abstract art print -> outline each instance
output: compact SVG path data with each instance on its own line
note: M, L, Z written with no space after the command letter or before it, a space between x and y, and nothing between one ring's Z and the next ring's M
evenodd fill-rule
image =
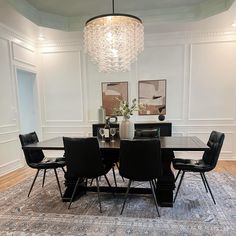
M106 115L109 116L113 115L113 109L119 107L119 100L126 101L128 101L128 82L102 82L102 105L106 112Z
M166 113L166 80L147 80L145 81L140 81L138 82L139 100L139 106L140 104L141 108L139 111L139 115L158 115L162 114L165 115Z

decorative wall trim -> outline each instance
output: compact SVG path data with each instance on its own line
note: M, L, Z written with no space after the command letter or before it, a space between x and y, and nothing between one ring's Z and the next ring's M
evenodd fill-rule
M20 159L16 159L12 161L4 164L0 165L0 176L2 176L15 170L24 166L24 164L22 160Z
M23 45L27 45L29 47L35 48L35 41L28 37L24 35L22 35L22 33L17 32L14 30L5 25L0 22L0 32L5 38L6 39L10 41L15 42L15 40L19 40L21 41Z
M182 103L181 114L179 118L168 118L169 120L174 121L180 121L184 120L184 107L185 95L184 90L186 86L187 79L186 72L187 64L186 57L187 49L185 44L180 43L168 45L169 44L159 44L145 45L145 48L151 48L164 47L162 48L169 47L180 47L183 51L183 60L182 62L183 66L182 70L183 78L181 82L182 82L183 90L182 97L181 95ZM138 61L136 65L137 71L137 75L138 73ZM138 120L139 120L138 117L144 117L142 116L138 116L134 117ZM166 88L168 91L168 81L167 82L167 88ZM136 81L138 81L138 74L137 77ZM168 107L166 108L167 112L168 112ZM169 80L168 79L168 78L165 79ZM167 77L167 75L165 76ZM162 76L163 78L163 75Z
M0 135L13 134L21 132L18 130L14 130L12 131L4 132L0 132Z
M12 42L12 56L13 60L24 63L25 64L35 67L36 67L36 63L35 62L33 63L25 60L18 57L17 58L16 51L16 47L22 48L23 49L33 54L32 55L34 58L35 56L35 50L24 45L18 44L14 42ZM33 60L35 61L35 57Z
M52 122L57 123L61 122L72 123L77 122L81 123L83 122L84 112L82 109L82 115L81 113L82 119L72 120L63 120L47 119L46 116L46 109L47 107L45 94L43 92L43 97L42 95L43 101L43 106L44 122L47 123ZM80 68L82 68L81 51L77 49L67 50L66 50L62 48L60 50L55 52L56 51L49 51L41 53L43 54L47 54L64 53L77 53L79 54L79 58ZM83 92L82 87L83 87L81 69L80 71L81 87L80 87L78 92L82 95L81 97L83 102ZM45 89L44 80L43 81L43 90Z
M82 125L84 124L76 126L63 126L65 125L60 126L56 125L48 126L49 125L45 126L46 125L40 126L44 129L51 128L91 128L91 126L87 124Z
M190 44L195 43L206 43L213 42L211 43L220 42L232 42L236 41L236 31L231 30L207 30L203 31L187 31L175 32L161 33L147 34L145 38L147 42L148 46L150 43L151 45L155 44L162 45L169 45L176 44L176 40L180 43Z
M1 125L0 128L4 128L15 127L18 125L14 124L7 124L5 125Z
M14 138L12 139L5 140L0 142L0 144L6 144L4 143L14 142L18 140L15 138Z
M191 118L191 107L190 107L192 95L191 97L191 92L192 74L192 60L193 54L192 49L193 51L193 45L210 44L217 44L231 42L231 41L216 42L214 41L207 41L209 42L205 42L191 43L190 46L190 56L189 61L190 65L189 82L189 95L188 112L188 120L191 121L223 121L221 122L228 121L235 121L235 118L233 117L213 118ZM235 35L236 37L236 33L235 31Z

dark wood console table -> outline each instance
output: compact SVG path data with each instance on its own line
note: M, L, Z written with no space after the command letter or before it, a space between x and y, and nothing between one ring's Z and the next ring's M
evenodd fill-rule
M146 123L135 123L135 129L155 129L159 128L160 130L160 136L171 136L172 134L172 123L168 122L148 122ZM97 136L97 133L99 128L102 128L106 125L104 124L93 124L92 127L92 132L93 136ZM110 127L115 128L119 128L119 124L117 123L112 124L111 122Z

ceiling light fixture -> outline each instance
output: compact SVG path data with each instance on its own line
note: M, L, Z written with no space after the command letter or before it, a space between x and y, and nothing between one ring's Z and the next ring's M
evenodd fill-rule
M113 12L112 14L108 14L96 16L88 20L86 23L84 31L84 42L85 50L93 61L98 64L99 71L104 72L116 72L123 71L121 72L129 71L131 63L136 60L139 53L143 50L144 46L144 28L141 19L135 16L127 14L114 13L114 0L112 0L112 6Z

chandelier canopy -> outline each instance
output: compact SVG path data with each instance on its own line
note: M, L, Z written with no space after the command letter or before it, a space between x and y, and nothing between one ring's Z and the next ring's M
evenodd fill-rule
M131 63L136 60L139 53L143 50L144 46L144 28L142 22L138 17L131 15L126 14L114 13L114 0L112 2L113 10L113 14L100 15L92 18L87 21L84 30L84 42L85 50L88 54L93 62L98 63L99 71L104 72L117 72L121 71L124 72L130 70Z

